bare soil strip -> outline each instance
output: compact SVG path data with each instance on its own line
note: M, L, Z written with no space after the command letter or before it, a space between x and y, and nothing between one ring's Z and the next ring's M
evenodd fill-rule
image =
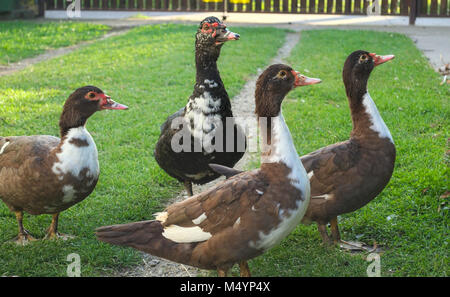
M49 50L42 54L29 58L24 59L20 61L4 66L0 65L0 76L9 75L37 63L51 59L70 53L95 42L109 38L109 37L121 35L126 33L133 27L128 26L124 27L113 27L111 31L100 37L101 38L81 42L71 46L54 49Z
M205 276L207 272L196 268L176 263L150 255L142 253L142 258L143 264L136 267L118 272L117 276L134 277L168 277ZM253 117L255 107L254 100L254 96L256 81L258 77L264 69L258 69L257 74L252 77L243 87L240 93L233 98L232 105L233 115L240 118ZM278 51L277 55L270 61L269 65L279 63L283 63L283 60L289 56L293 48L300 41L300 33L287 33L284 45ZM246 152L243 158L236 164L235 168L243 170L247 169L248 164L257 157L257 153L252 153ZM224 179L220 178L204 185L194 185L193 189L194 193L199 193L213 186ZM168 204L183 200L187 198L186 194L184 191L177 196L173 198Z

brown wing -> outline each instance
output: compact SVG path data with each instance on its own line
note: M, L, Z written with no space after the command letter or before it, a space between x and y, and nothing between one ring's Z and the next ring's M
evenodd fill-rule
M357 144L349 140L347 141L331 145L304 156L300 157L301 160L310 178L311 188L311 197L322 195L329 194L338 186L342 185L342 179L349 174L349 171L356 170L355 165L360 161L360 152Z
M22 136L0 137L0 149L4 147L3 153L0 156L0 171L4 168L12 168L17 169L24 165L23 164L31 159L43 159L48 156L49 152L59 145L60 139L56 137L44 135L39 135L37 136Z
M56 147L60 142L59 138L48 136L21 136L19 137L8 137L0 139L0 150L3 148L2 154L0 154L0 197L9 207L16 206L20 206L25 207L31 201L30 197L39 196L42 189L31 186L37 184L49 184L50 181L42 178L41 172L50 166L48 156L49 152ZM31 213L31 210L26 210Z
M268 186L263 177L259 169L236 175L220 183L214 187L206 191L181 202L172 205L167 208L167 218L164 223L163 226L175 225L185 227L199 226L204 231L213 234L232 226L236 221L244 212L249 210L261 197L260 193L264 192ZM205 218L200 223L196 224L193 221L201 217Z

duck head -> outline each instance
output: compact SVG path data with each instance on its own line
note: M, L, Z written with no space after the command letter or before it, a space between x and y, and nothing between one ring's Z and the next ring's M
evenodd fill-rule
M223 44L228 41L233 40L239 40L240 36L239 34L229 31L224 23L222 23L217 17L211 16L206 18L201 22L197 31L196 38L196 47L201 48L205 50L208 49L212 51L220 49Z
M128 109L128 107L114 101L100 89L94 86L84 86L76 90L69 96L64 105L62 114L59 123L62 135L70 129L77 127L84 126L88 118L98 111L109 109L112 110L123 110Z
M255 113L260 117L276 117L280 112L281 108L281 104L288 92L297 87L320 83L322 81L317 78L309 78L292 69L290 66L282 64L275 64L268 67L259 77L256 84L255 97Z
M361 98L367 91L367 83L370 75L372 71L375 67L380 65L395 58L395 56L391 55L381 56L374 53L370 53L366 51L361 50L357 50L350 54L347 58L344 65L343 72L343 79L345 86L347 94L350 100L357 100L357 98Z

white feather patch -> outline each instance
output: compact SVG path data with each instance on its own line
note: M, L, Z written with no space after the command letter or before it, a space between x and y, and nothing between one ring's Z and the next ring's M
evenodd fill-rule
M154 214L156 216L155 219L155 220L159 221L163 223L167 220L168 214L167 212L159 212Z
M204 173L192 174L184 174L188 177L195 180L198 180L208 175L206 174L208 173L206 173L202 172Z
M94 140L85 127L79 127L70 129L62 146L61 147L61 153L56 154L58 161L53 165L52 170L59 178L61 180L63 179L65 174L69 173L78 178L83 169L88 168L87 177L98 178L100 171L99 172L98 152ZM82 141L86 141L88 145L86 146L78 146L70 143L72 139L78 139Z
M4 154L3 153L8 145L10 144L10 142L6 142L2 147L0 150L0 154Z
M210 80L206 79L204 81L205 84L208 84L209 88L214 88L218 86L218 85L214 80Z
M334 196L331 194L323 194L325 195L313 196L312 195L311 199L323 199L328 200L332 198Z
M71 185L65 185L62 190L64 194L62 201L65 203L70 202L75 198L76 191L75 191L73 186Z
M177 243L188 243L205 241L212 237L211 233L203 231L200 227L196 226L192 227L183 227L176 225L171 225L164 228L163 236L168 239Z
M314 173L315 172L311 171L307 174L309 181L311 179L314 174Z
M202 213L200 216L193 220L191 221L195 224L198 225L206 219L207 217L205 213Z
M277 245L282 240L291 233L300 222L304 215L306 211L305 202L301 200L297 200L296 207L295 209L291 209L286 211L287 215L284 215L285 211L281 209L279 212L279 215L281 222L275 227L266 234L260 230L259 234L259 239L256 241L251 241L249 244L250 247L257 249L266 251Z
M368 92L363 96L363 100L362 102L365 108L366 112L369 116L373 125L369 128L378 133L380 138L389 138L392 143L394 143L393 139L389 130L382 118L373 100L370 96Z
M239 226L240 222L241 222L241 218L239 217L235 222L233 225L233 227L235 227Z

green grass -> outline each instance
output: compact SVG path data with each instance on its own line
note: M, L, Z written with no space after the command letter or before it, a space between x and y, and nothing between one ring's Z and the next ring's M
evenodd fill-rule
M75 235L76 239L65 242L38 241L25 247L18 247L7 241L16 236L17 228L14 216L4 204L0 202L0 275L39 276L65 276L67 267L66 257L71 253L79 253L82 264L82 276L111 275L115 270L141 263L139 253L130 248L121 248L98 242L94 236L94 228L105 225L150 219L153 213L162 210L168 199L181 192L181 185L162 171L154 159L152 153L159 135L159 127L168 115L176 111L186 103L195 82L194 51L194 38L196 26L170 25L157 25L136 28L124 35L109 38L95 43L70 54L35 65L11 76L0 77L0 135L23 135L42 134L59 135L58 121L64 101L73 90L83 85L92 84L101 88L114 99L130 107L129 111L114 111L100 112L88 120L87 127L97 144L101 169L100 180L93 194L82 202L62 213L60 221L60 232ZM284 41L285 31L271 28L234 28L230 29L241 34L241 40L225 44L218 63L221 74L230 96L237 94L247 78L256 73L256 69L264 67ZM49 215L35 216L26 215L24 225L35 236L42 238L51 220Z
M130 110L102 112L93 116L86 125L97 143L102 173L96 191L83 202L61 213L60 232L76 235L76 239L65 242L38 241L22 248L6 242L17 234L15 219L4 204L0 203L0 275L41 276L66 276L68 254L77 252L81 256L83 276L108 275L119 269L140 263L139 254L130 248L121 248L97 242L93 234L97 226L149 219L152 213L161 210L169 198L180 192L181 186L162 171L155 162L152 152L159 134L159 126L166 117L184 104L191 92L194 81L193 58L193 34L195 26L162 25L136 28L127 34L100 41L71 54L36 65L14 75L0 78L0 135L58 134L57 122L64 100L75 88L87 84L97 85L119 102L130 106ZM411 41L403 35L377 32L324 30L302 32L302 38L289 59L289 63L296 69L309 76L322 78L323 84L299 88L290 93L283 104L284 113L300 155L348 138L351 121L341 77L342 66L347 55L358 48L381 54L396 54L396 59L375 69L369 82L369 90L393 136L397 147L396 167L389 185L375 200L356 212L341 216L340 225L343 239L382 244L385 250L381 255L381 276L448 276L448 199L439 198L448 188L448 167L449 103L450 92L448 86L439 86L440 79ZM323 246L315 225L305 226L301 225L277 247L250 262L250 268L255 276L365 276L368 264L365 260L367 253L351 254ZM242 35L242 39L225 45L218 65L230 96L236 95L248 77L266 64L283 42L285 31L268 28L230 28ZM50 216L25 216L25 226L37 237L42 238L51 220Z
M16 62L22 59L34 56L43 52L49 49L68 46L83 41L98 38L110 29L108 26L103 25L78 22L45 22L41 23L26 21L2 21L0 24L0 65Z
M299 88L290 93L283 104L284 115L293 136L299 154L305 154L332 143L348 139L352 124L341 75L343 64L348 54L355 50L362 49L380 54L396 54L396 59L376 68L372 73L368 86L370 93L393 136L398 151L394 174L386 189L373 201L358 211L340 216L340 228L344 240L358 240L371 244L374 240L386 250L381 255L381 276L447 276L449 265L449 231L448 199L438 198L449 188L448 145L450 111L449 106L450 91L448 85L439 86L440 78L428 64L425 58L409 38L399 34L377 32L324 30L302 32L302 37L289 59L289 63L297 70L309 76L322 78L323 84ZM251 261L250 266L256 276L365 276L368 264L365 260L367 253L353 255L321 246L321 241L315 225L300 226L278 246L263 256Z

